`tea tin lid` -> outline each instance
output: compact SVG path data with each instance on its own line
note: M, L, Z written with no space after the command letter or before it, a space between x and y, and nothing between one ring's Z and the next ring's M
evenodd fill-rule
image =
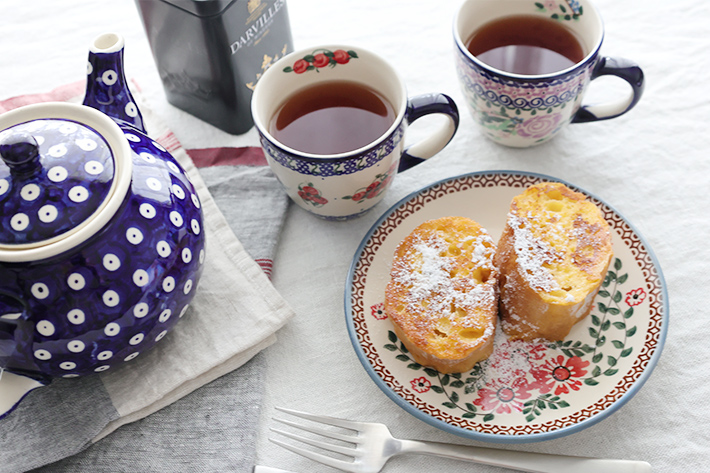
M162 0L164 3L169 4L179 9L198 17L211 17L220 15L235 3L236 3L240 0Z
M119 127L107 116L91 108L76 104L51 103L24 107L0 116L0 221L0 261L30 261L54 255L73 247L92 235L110 220L125 196L130 183L130 149Z

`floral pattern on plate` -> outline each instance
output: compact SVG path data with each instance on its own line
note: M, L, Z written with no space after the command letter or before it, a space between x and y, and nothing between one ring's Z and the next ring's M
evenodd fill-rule
M573 433L607 417L638 391L650 374L660 355L667 328L667 295L661 271L649 247L623 217L603 202L578 188L599 206L613 230L614 259L590 315L575 326L564 341L539 343L510 341L499 330L493 355L466 373L444 375L414 362L395 334L382 309L393 252L401 240L423 221L448 215L466 216L480 222L496 240L503 228L511 199L526 187L537 182L556 179L536 174L491 171L464 175L434 184L407 197L387 211L365 237L353 261L346 289L346 318L354 348L369 375L386 394L407 411L430 424L461 436L482 440L513 443L543 440Z
M397 354L397 360L407 363L407 368L417 373L410 383L416 392L425 393L430 389L446 398L442 403L444 407L460 411L463 418L472 419L480 415L485 422L493 421L496 415L523 412L526 423L535 422L545 409L564 409L571 406L564 398L586 386L596 386L604 376L615 376L618 372L616 366L620 360L633 354L635 339L638 335L633 306L638 299L627 298L625 304L619 287L627 282L629 273L617 274L622 268L622 261L616 258L613 269L607 275L597 300L597 307L592 313L587 336L578 340L568 339L557 342L528 342L509 340L499 329L493 355L485 361L478 363L470 373L443 375L433 369L423 367L410 357L406 348L392 331L388 332L389 342L382 347ZM383 302L373 306L373 315L380 320L386 320L384 312L375 316L374 309L381 310ZM629 294L636 294L636 289Z

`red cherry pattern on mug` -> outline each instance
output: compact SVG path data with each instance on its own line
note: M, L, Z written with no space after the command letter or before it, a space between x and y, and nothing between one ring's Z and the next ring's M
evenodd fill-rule
M299 184L298 189L298 195L302 198L305 203L312 205L315 207L321 207L327 204L328 200L324 198L319 190L315 188L313 184L309 182L305 184Z
M346 200L351 200L356 203L360 203L378 196L385 190L394 176L395 164L386 172L375 176L375 180L366 187L361 188L351 195L342 196Z
M410 381L411 388L419 394L432 391L443 396L442 406L463 411L460 417L471 419L481 416L484 422L490 422L498 415L522 413L528 423L533 423L545 409L563 409L571 406L564 397L599 384L600 377L616 375L618 371L617 364L633 352L628 340L638 332L633 323L634 308L647 297L642 288L627 291L625 299L620 287L628 280L628 273L620 274L622 263L617 257L607 274L595 302L597 309L589 315L588 340L567 340L552 342L541 341L527 342L509 339L503 335L497 336L493 354L467 373L442 374L433 369L422 366L412 359L407 349L392 330L388 331L389 342L383 346L386 350L397 353L396 359L407 364L407 368L417 372ZM387 319L380 315L382 302L371 306L371 315L379 322Z
M323 49L318 49L300 59L296 60L293 65L285 67L283 71L287 73L293 72L297 74L301 74L307 71L316 70L327 66L334 67L339 64L347 64L351 58L358 58L357 52L350 50L346 51L341 49L334 51Z

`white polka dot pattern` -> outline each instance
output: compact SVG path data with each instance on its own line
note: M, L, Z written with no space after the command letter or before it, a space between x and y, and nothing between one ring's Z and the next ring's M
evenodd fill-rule
M85 171L89 174L92 175L98 175L102 173L104 169L103 165L99 162L94 160L87 162L84 166Z
M118 75L116 71L112 70L106 70L101 76L102 79L104 83L105 84L110 86L116 83L118 79Z
M165 292L169 293L173 291L175 287L175 279L171 276L167 276L163 281L162 287Z
M28 227L30 222L29 218L26 214L22 213L17 213L11 218L10 223L12 229L18 231L23 231Z
M149 307L147 303L141 302L134 307L133 313L136 318L142 318L148 315L149 309Z
M139 211L142 216L147 219L152 219L156 216L156 212L157 213L155 209L151 204L147 203L142 203L139 208Z
M107 324L104 330L104 333L109 336L116 336L121 330L121 328L119 324L113 322L108 324Z
M33 201L39 197L40 193L40 189L38 185L34 184L28 184L21 188L20 195L25 201Z
M64 144L59 144L49 148L48 153L51 157L58 158L64 156L67 152L67 146Z
M179 185L175 184L171 187L172 192L174 196L181 200L185 198L185 193L183 189Z
M97 149L98 145L96 141L91 139L86 138L88 139L79 139L74 142L83 150L86 151L92 151L96 149Z
M182 174L182 172L178 166L174 163L171 161L166 161L166 163L168 167L173 173L178 174Z
M140 353L136 352L131 354L126 357L125 357L124 361L130 361L136 358L139 354Z
M103 265L107 270L112 271L116 271L121 267L121 263L119 258L115 254L107 253L103 258Z
M68 196L70 200L76 203L80 203L86 201L89 197L89 191L84 187L79 185L71 188L68 193Z
M50 336L54 334L55 333L55 329L54 325L50 322L46 320L41 320L43 321L38 322L36 326L37 331L42 335L45 336Z
M148 274L145 270L139 269L134 272L133 277L133 281L135 285L139 287L143 287L147 285L150 279Z
M182 215L178 212L176 211L171 211L170 214L170 220L172 224L176 227L181 227L184 223Z
M31 292L34 297L41 300L46 299L49 295L49 290L46 284L42 283L34 283L31 288Z
M140 244L143 240L143 236L142 232L138 229L134 227L130 227L126 232L126 238L131 244L136 245Z
M82 352L85 348L85 344L82 341L78 340L73 340L68 343L67 347L70 352L74 353L78 353Z
M41 222L46 223L50 223L56 220L59 213L56 207L50 204L48 204L41 207L38 212L38 217Z
M53 182L58 183L64 181L68 176L68 172L64 167L60 166L55 166L48 171L48 178Z
M113 356L113 352L109 350L106 350L101 352L97 355L97 359L103 361L110 359Z
M85 322L86 318L84 312L80 309L73 309L67 313L67 317L70 323L75 325L79 325Z
M69 277L67 281L68 286L73 290L78 291L84 288L86 284L85 278L79 273L72 273Z
M120 300L119 294L112 290L107 290L103 295L102 299L105 305L109 307L115 307L119 304Z
M51 353L47 350L41 349L39 349L34 352L34 356L38 359L43 361L51 359L52 357Z
M156 162L156 158L151 154L146 152L143 152L138 155L142 158L142 159L148 163L154 163Z
M170 255L171 251L170 245L166 242L166 241L162 240L157 243L156 248L157 252L160 257L166 258Z
M165 309L161 314L160 313L159 320L161 323L165 323L171 316L171 311L170 309Z
M137 117L138 115L138 110L134 103L128 103L125 107L124 109L126 114L130 117Z

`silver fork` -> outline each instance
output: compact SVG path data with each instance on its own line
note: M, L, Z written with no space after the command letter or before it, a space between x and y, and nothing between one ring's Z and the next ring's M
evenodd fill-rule
M348 443L354 446L346 446L299 435L287 431L271 428L272 431L286 437L323 450L348 457L348 460L290 444L275 438L269 440L295 453L337 469L354 473L378 473L390 458L405 453L417 453L434 455L512 469L525 472L542 473L651 473L651 467L647 462L579 457L517 451L412 440L395 439L384 424L359 422L318 415L277 407L279 411L317 423L321 425L304 425L287 419L273 418L277 422L327 438ZM322 425L327 424L352 431L352 433L340 433Z

